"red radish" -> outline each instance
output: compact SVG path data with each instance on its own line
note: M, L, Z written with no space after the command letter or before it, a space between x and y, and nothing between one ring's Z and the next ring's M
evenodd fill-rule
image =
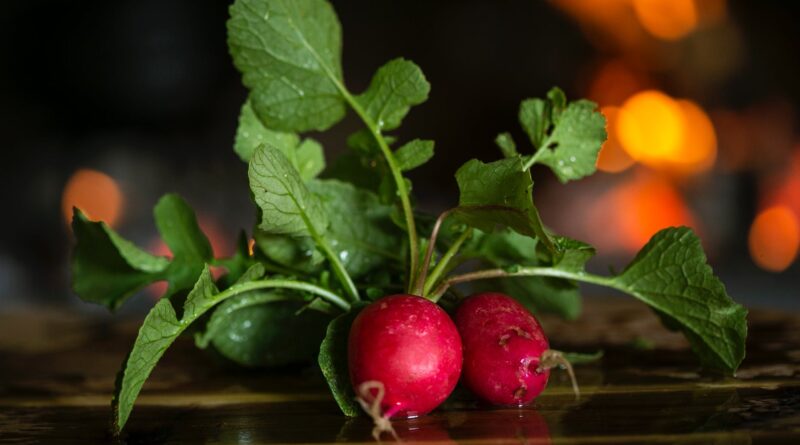
M480 398L492 404L520 406L530 403L546 387L551 367L564 365L572 372L568 362L556 351L550 350L547 338L535 317L523 306L511 297L498 293L482 293L467 298L456 311L456 323L462 338L464 351L464 370L463 377L465 385Z
M355 319L350 330L348 345L348 361L351 381L365 408L379 422L379 415L386 424L391 416L414 417L426 414L438 406L450 395L458 381L462 365L461 341L455 325L446 312L434 303L421 297L409 295L394 295L380 299L364 308Z

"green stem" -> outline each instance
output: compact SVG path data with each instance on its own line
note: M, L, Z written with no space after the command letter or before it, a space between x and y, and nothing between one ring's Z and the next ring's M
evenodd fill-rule
M409 192L406 186L405 180L399 168L392 152L381 133L380 129L377 125L365 111L357 101L341 83L337 81L337 86L340 92L351 107L362 120L370 131L377 142L386 160L391 172L397 188L403 211L408 234L410 261L410 270L408 284L408 291L412 292L418 270L419 251L418 238L413 212L410 201Z
M477 271L453 276L442 282L428 298L435 302L447 291L450 286L455 284L483 279L535 276L544 276L562 278L616 288L611 278L594 275L583 272L575 272L549 267L525 267L512 272L501 269L490 269Z
M308 292L319 296L329 302L337 306L346 312L350 310L350 304L341 297L334 293L321 287L308 283L291 280L283 280L267 279L236 284L221 292L213 298L217 302L224 300L238 294L264 288L282 288L299 290Z
M541 156L546 150L546 148L549 143L549 139L544 142L538 150L531 156L527 160L523 167L523 171L530 169L538 160Z
M461 246L472 234L472 229L470 228L461 234L445 253L437 264L424 284L422 296L427 296L430 291L445 271L452 258L457 254ZM439 300L437 296L433 301ZM432 299L433 296L428 296Z

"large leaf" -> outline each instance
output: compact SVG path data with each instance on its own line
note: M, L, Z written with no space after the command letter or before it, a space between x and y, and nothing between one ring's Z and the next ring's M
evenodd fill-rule
M529 171L523 170L521 157L514 157L492 162L487 164L475 159L464 164L456 173L456 178L460 192L459 203L456 214L464 222L485 232L491 232L498 226L506 226L526 236L537 237L549 244L549 237L545 232L532 198L533 183Z
M128 297L144 286L160 279L169 265L167 258L150 255L121 237L104 223L91 221L79 210L75 208L72 225L73 231L77 241L71 264L73 285L73 289L83 300L105 305L111 309L117 308Z
M255 200L261 211L261 220L259 227L266 232L273 234L296 236L309 236L316 237L325 233L328 225L328 217L318 198L310 192L294 167L280 150L266 145L255 151L249 165L250 186Z
M411 106L420 104L427 100L430 86L419 67L411 61L400 58L390 61L377 70L368 89L356 98L361 105L364 111L376 125L379 130L391 130L399 127L403 119L408 112Z
M732 301L720 280L716 277L708 264L699 239L688 227L663 229L650 240L621 274L610 280L610 285L640 299L677 324L684 333L704 366L728 373L734 373L745 356L745 339L747 334L746 309Z
M286 291L260 291L240 295L224 302L215 310L210 319L205 332L197 337L198 346L205 347L210 343L223 356L239 364L247 366L270 367L311 361L317 354L330 317L316 310L301 310L306 303L300 302L295 298L287 299Z
M330 322L327 329L326 335L320 346L318 361L321 370L328 383L333 396L342 412L347 416L354 417L360 415L361 409L356 400L350 379L348 361L348 342L350 327L358 314L365 306L360 304L352 307L350 311L339 316Z
M117 432L121 431L128 419L136 399L144 383L166 350L183 331L196 319L216 303L213 297L219 292L213 282L209 269L205 267L183 305L183 316L179 319L170 299L162 297L151 310L140 329L132 350L127 359L112 402L114 410L114 427Z
M330 4L323 0L237 0L230 8L231 16L227 24L229 48L235 65L243 75L243 82L251 91L250 99L255 112L269 127L275 130L297 132L326 129L343 118L346 110L340 90L342 84L341 55L341 29L336 15Z
M350 184L336 180L316 180L308 183L308 187L320 200L330 220L328 231L326 235L331 247L352 277L359 277L377 268L401 264L402 234L390 219L392 207L380 203L379 198L374 193L354 187Z

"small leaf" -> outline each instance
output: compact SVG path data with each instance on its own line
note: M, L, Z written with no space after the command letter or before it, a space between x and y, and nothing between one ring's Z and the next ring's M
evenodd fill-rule
M379 130L385 131L394 129L400 126L402 120L408 112L411 106L423 103L427 98L430 90L430 86L419 67L411 61L400 58L390 61L380 68L374 76L368 89L362 94L356 97L366 113L377 126Z
M261 221L259 227L268 233L294 236L318 236L326 231L328 224L328 218L317 197L309 192L297 171L282 152L272 147L264 146L256 151L250 162L249 169L250 186L255 200L261 211Z
M332 248L352 277L359 277L377 268L401 265L402 232L391 222L390 215L393 207L381 203L374 193L354 187L350 184L334 180L316 180L308 183L308 188L318 197L330 220L329 228L326 236Z
M601 147L607 136L605 129L605 119L592 102L582 100L570 103L560 116L558 123L540 150L547 150L539 157L539 162L550 167L562 183L582 178L595 172L597 158Z
M210 242L199 227L194 212L184 200L175 194L167 194L161 198L154 208L155 221L162 238L174 256L165 274L169 285L165 296L169 296L178 291L191 288L206 262L210 262L214 256Z
M429 161L434 156L434 142L430 140L424 140L414 139L401 147L394 153L397 164L401 171L409 171L418 167Z
M239 118L239 121L235 137L234 150L244 162L248 162L257 148L263 144L267 144L279 149L288 157L290 152L295 150L300 142L300 138L295 133L275 131L268 129L256 115L252 108L249 99L242 107Z
M500 149L504 157L509 158L518 156L516 145L511 134L505 132L499 134L495 139L495 143Z
M316 247L312 238L308 237L292 237L284 235L274 235L257 229L255 233L255 242L258 247L259 251L263 253L267 259L282 266L299 272L311 274L319 271L319 267L324 261L324 257Z
M146 317L124 366L124 371L116 389L113 401L115 431L121 431L128 419L136 399L144 383L165 351L184 330L196 319L216 303L213 298L218 292L209 270L206 266L185 301L182 318L179 320L171 301L167 298L160 299Z
M77 242L73 254L71 266L74 291L85 301L102 304L113 310L120 306L127 298L146 285L161 279L169 264L168 258L150 255L121 237L103 222L91 222L79 209L74 209L72 228Z
M309 180L318 176L325 168L325 161L323 148L320 143L313 139L307 137L296 149L296 167L300 175L303 180Z
M522 170L522 163L520 157L501 160L486 164L474 159L466 163L457 171L456 176L460 193L459 204L456 214L464 223L490 233L497 226L507 226L524 235L541 239L546 243L550 242L549 237L545 232L532 199L532 182L529 171Z
M250 99L255 113L274 130L300 132L310 130L325 130L343 118L346 110L340 88L343 83L341 65L341 32L338 19L330 4L323 0L237 0L230 8L231 16L227 23L229 48L235 65L242 74L242 81L251 91Z
M348 340L350 328L357 315L366 304L357 304L352 307L350 311L332 320L328 326L326 335L320 346L318 361L321 370L327 381L333 396L342 412L347 416L354 417L360 415L362 411L355 399L355 395L350 380L348 361Z
M745 355L746 321L747 310L730 299L724 286L714 274L707 262L698 238L688 227L664 229L656 233L621 274L610 280L611 286L630 294L646 303L680 327L704 366L731 374L737 369Z
M519 108L518 119L523 129L536 149L540 149L544 140L546 139L547 131L551 124L550 104L544 100L536 98L522 100Z

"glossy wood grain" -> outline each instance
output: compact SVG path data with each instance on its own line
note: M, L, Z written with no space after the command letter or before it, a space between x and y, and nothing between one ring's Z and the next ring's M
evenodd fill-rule
M624 299L590 300L580 321L566 323L548 318L543 321L554 345L562 349L590 352L602 348L606 354L600 362L576 367L583 397L576 402L563 373L555 373L550 385L534 406L517 409L498 409L481 406L460 390L443 407L425 418L393 422L404 442L453 443L604 444L653 443L800 443L800 315L754 311L750 317L750 338L747 358L736 378L721 379L701 373L682 336L665 331L647 308ZM122 439L109 435L110 397L116 372L136 334L137 322L102 322L56 312L0 314L0 443L100 443L155 444L166 443L219 444L371 442L371 422L365 418L348 419L340 415L315 368L291 368L270 371L238 369L194 348L189 339L178 342L165 356L144 388Z

